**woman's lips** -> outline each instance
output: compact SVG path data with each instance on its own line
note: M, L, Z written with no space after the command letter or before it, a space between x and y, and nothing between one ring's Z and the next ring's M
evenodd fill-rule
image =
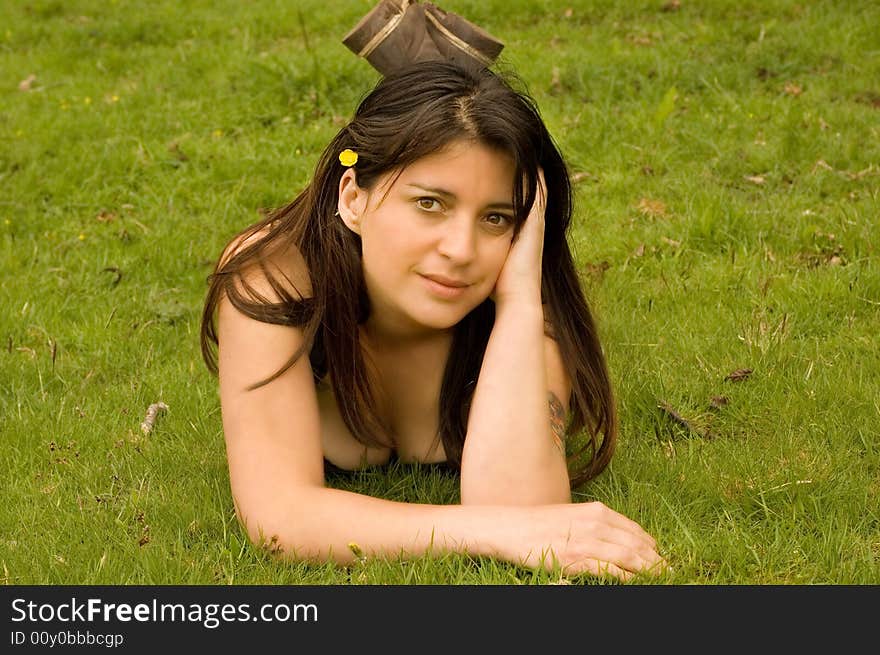
M462 282L454 281L440 277L434 280L434 276L430 277L419 274L424 282L428 291L437 296L448 299L454 299L459 297L464 294L469 285ZM438 280L442 280L450 282L448 285Z

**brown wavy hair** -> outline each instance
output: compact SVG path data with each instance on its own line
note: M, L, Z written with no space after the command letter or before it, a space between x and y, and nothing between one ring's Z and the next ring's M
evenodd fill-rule
M514 183L515 235L521 227L536 196L539 168L543 170L548 191L542 270L542 296L550 334L557 342L572 385L567 435L572 438L584 431L585 440L568 439L570 484L573 489L599 474L612 458L617 434L617 415L606 362L566 238L572 214L573 195L567 166L541 118L536 104L516 73L462 67L442 60L415 64L383 78L360 103L352 120L336 134L319 159L311 183L288 205L271 211L264 219L240 232L231 242L247 243L227 259L220 259L208 281L209 286L202 317L200 337L203 358L210 372L217 374L215 310L224 293L235 308L251 318L267 323L301 327L305 342L276 373L248 388L269 384L307 352L317 382L330 372L342 419L355 438L366 445L386 445L387 427L379 416L359 340L359 326L371 313L362 271L360 238L336 216L340 178L345 169L336 158L347 147L359 153L355 169L359 186L371 190L383 175L401 172L406 166L461 139L475 140L509 155L517 165ZM438 432L450 462L460 467L470 405L495 317L494 303L487 298L456 325L440 391ZM310 297L294 296L265 266L267 252L294 244L306 261L313 292ZM247 283L242 273L257 263L282 302L271 302Z

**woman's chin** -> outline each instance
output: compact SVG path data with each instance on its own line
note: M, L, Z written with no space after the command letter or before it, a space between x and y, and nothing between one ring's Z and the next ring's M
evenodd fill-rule
M448 330L455 327L459 323L472 311L478 307L485 298L475 304L472 302L453 305L439 306L423 308L414 318L419 323L430 329L437 330Z
M462 304L450 304L430 303L420 303L418 307L414 307L410 314L411 319L416 323L430 330L447 330L453 327L461 321L467 314L470 308Z
M453 328L464 318L463 314L457 313L454 315L448 313L442 317L437 315L423 316L419 322L426 328L433 331L446 331Z

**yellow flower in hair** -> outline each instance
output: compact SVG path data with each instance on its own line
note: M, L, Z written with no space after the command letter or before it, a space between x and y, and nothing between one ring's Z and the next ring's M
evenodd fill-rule
M350 149L345 149L340 153L339 158L340 163L344 166L349 167L355 165L358 160L358 154L354 151Z

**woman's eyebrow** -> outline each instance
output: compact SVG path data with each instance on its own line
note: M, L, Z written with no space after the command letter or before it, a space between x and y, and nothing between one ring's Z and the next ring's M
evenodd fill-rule
M410 183L405 186L417 188L423 191L436 194L453 200L457 200L456 195L450 191L444 189L426 186L421 184ZM491 208L511 209L515 208L511 202L502 202L489 203L485 208L489 209Z

